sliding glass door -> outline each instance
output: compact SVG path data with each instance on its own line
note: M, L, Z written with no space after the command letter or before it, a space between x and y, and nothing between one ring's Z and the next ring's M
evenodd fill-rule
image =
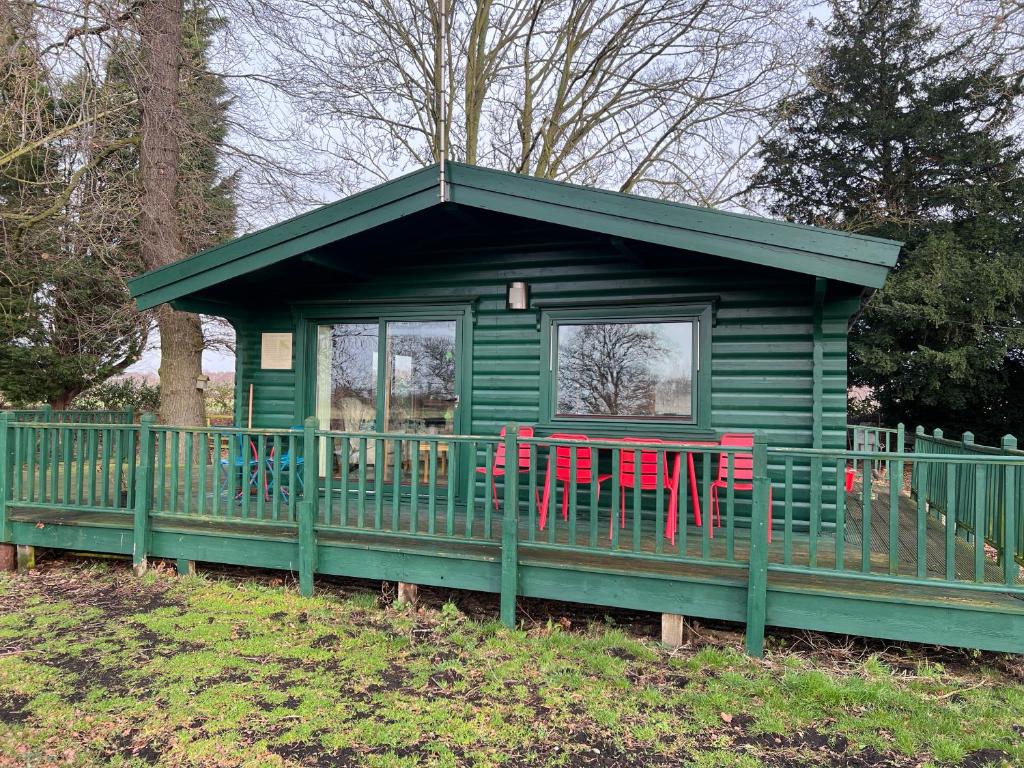
M457 429L459 396L458 323L453 319L402 319L378 318L318 325L317 332L316 414L322 429L349 432L386 432L413 435L452 435ZM429 444L404 439L396 452L394 444L349 437L348 467L339 466L343 452L339 441L329 469L338 477L342 472L355 473L363 461L370 479L383 472L384 481L393 482L396 470L402 483L411 481L412 472L423 482L428 477ZM442 441L437 448L436 482L446 484L451 462L448 443ZM321 461L321 474L328 472L328 456Z

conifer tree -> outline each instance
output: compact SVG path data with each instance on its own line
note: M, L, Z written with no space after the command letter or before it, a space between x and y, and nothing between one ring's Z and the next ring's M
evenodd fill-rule
M872 296L851 335L851 381L874 387L886 420L974 431L990 440L1007 431L1024 431L1024 408L1008 409L1010 387L1019 386L1024 329L1021 324L1024 291L1024 152L1008 126L1019 87L993 67L976 71L962 66L962 49L938 49L935 29L923 21L918 0L835 0L821 55L805 93L778 105L778 130L763 142L754 188L766 194L771 212L797 222L835 227L905 241L900 261L885 287Z

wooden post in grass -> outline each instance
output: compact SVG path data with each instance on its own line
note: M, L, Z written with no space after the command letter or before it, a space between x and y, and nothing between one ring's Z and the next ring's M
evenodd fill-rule
M666 645L675 648L685 645L689 640L689 632L685 617L681 615L668 613L663 613L661 621L661 642Z
M26 545L18 545L16 558L17 562L17 570L19 574L26 574L35 568L35 550L34 546Z
M769 480L767 472L767 444L763 433L759 431L755 435L753 447L753 495L751 513L751 521L746 628L746 653L754 658L763 656L766 613L768 549L768 528Z
M298 506L299 586L300 594L307 597L313 595L313 579L316 566L316 544L315 527L317 512L319 475L316 431L318 424L316 417L309 417L303 423L303 499Z
M418 586L412 583L398 582L397 603L404 605L415 606L418 600Z
M12 469L10 460L9 441L9 430L10 414L6 412L0 412L0 571L9 571L15 569L15 550L12 542L12 532L7 510L7 502L11 493Z
M194 576L196 573L196 568L195 561L182 558L178 558L176 561L176 568L178 576Z
M518 526L519 522L518 477L519 472L518 441L518 424L510 423L505 426L504 449L505 457L504 480L504 507L502 521L500 617L503 624L514 629L516 625L516 604L518 592Z
M139 435L139 464L136 476L135 501L133 536L133 571L138 577L146 572L148 564L149 526L149 515L152 504L153 479L154 438L152 427L156 417L151 413L146 413L141 417Z

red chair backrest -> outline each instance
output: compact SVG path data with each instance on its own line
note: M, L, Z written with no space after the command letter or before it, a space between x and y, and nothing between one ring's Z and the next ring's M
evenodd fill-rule
M593 462L593 449L586 447L555 445L555 463L556 477L561 480L569 480L572 467L572 457L575 453L576 481L586 483L591 481L591 473ZM548 436L553 439L580 441L582 442L590 439L584 434L556 433Z
M640 488L656 489L658 481L658 464L659 454L663 459L663 466L661 478L663 483L667 483L669 474L667 454L652 450L631 450L620 448L620 471L620 481L631 487L636 483L635 472L636 474L637 454L639 454L639 460ZM622 442L659 443L665 443L662 439L629 437L623 437Z
M753 478L753 453L732 453L732 477L733 481L750 482ZM724 447L742 447L753 448L753 434L733 433L728 433L721 436L720 445ZM729 476L729 453L723 452L719 456L718 475L718 480L722 482L728 482Z
M498 444L495 454L494 465L495 469L504 469L506 452L505 448L504 439L506 435L506 427L501 427L499 434L501 440ZM530 445L518 443L518 469L520 472L529 470L531 456ZM530 438L534 437L534 428L531 426L518 426L516 435L520 438Z

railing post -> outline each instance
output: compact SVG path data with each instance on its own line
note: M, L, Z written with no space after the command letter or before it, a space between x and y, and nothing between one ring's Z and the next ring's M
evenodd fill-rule
M916 497L918 493L919 465L917 461L913 461L911 475L911 493L912 497ZM925 434L925 429L922 425L918 425L915 430L914 453L920 452L920 443L919 438Z
M133 570L138 577L147 571L150 522L149 516L152 503L153 481L153 444L154 436L151 428L155 421L155 414L146 413L141 417L139 435L139 464L136 474L135 505L133 540Z
M505 457L504 492L504 509L502 523L500 617L503 624L510 628L516 628L516 603L518 591L518 536L519 520L518 477L519 471L518 440L518 424L511 423L506 425L504 441Z
M9 424L11 420L10 414L6 412L0 412L0 547L11 542L12 536L11 526L7 512L7 503L11 493L12 470L9 452ZM0 560L4 559L0 554Z
M318 424L316 417L309 417L304 421L303 430L303 497L298 506L299 589L301 596L311 596L313 592L313 578L316 567L316 541L315 528L319 491L319 478L316 431Z
M751 514L751 542L749 560L746 629L746 651L749 656L763 657L767 591L769 480L767 470L767 444L763 433L759 431L755 435L752 454L753 462L753 496Z
M1016 560L1018 506L1022 501L1016 498L1016 491L1017 487L1016 474L1021 469L1013 464L1007 464L1004 471L1004 545L1002 555L1003 574L1006 584L1015 586L1020 567ZM1008 453L1017 451L1018 447L1017 440L1011 433L1003 436L1001 443L1002 450Z

